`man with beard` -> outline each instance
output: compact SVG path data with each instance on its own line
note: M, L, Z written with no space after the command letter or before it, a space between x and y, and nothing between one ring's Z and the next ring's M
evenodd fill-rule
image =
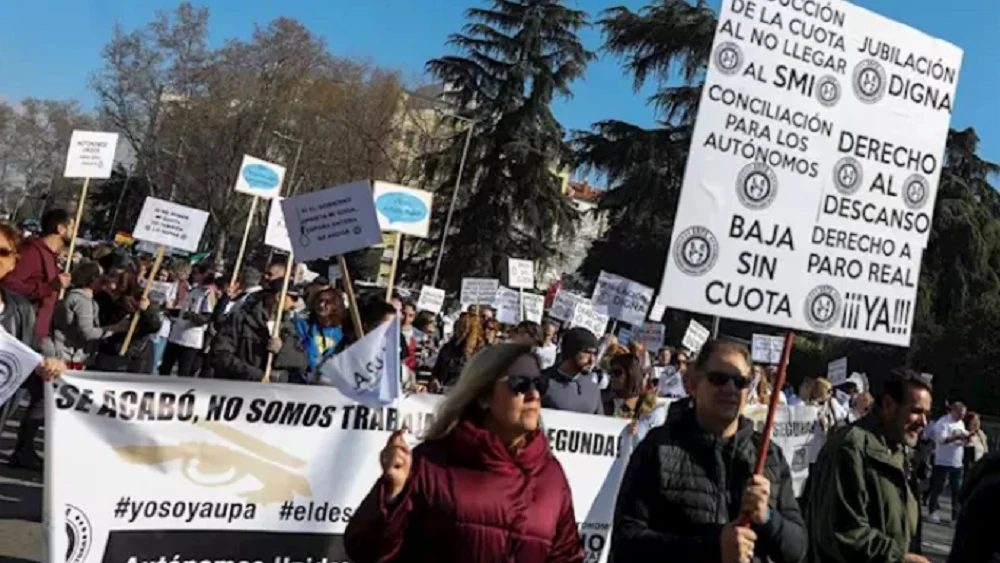
M911 370L899 369L891 373L873 410L858 422L835 432L822 449L810 477L806 519L810 538L813 563L929 563L925 557L909 551L920 520L918 497L910 485L907 449L916 445L931 408L931 384L928 378Z
M70 275L63 273L58 264L58 256L65 251L72 239L74 231L74 220L64 209L52 209L44 214L41 220L41 235L25 242L20 250L17 264L14 270L2 280L4 288L19 294L30 301L36 313L35 335L37 344L44 351L52 353L50 342L52 318L61 291L70 285Z

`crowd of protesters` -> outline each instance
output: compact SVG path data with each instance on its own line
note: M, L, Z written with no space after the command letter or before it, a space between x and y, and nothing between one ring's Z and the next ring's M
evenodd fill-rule
M948 483L957 537L951 560L972 563L998 560L997 537L986 530L991 500L1000 499L1000 463L990 454L979 417L956 400L939 420L929 421L933 388L929 378L906 369L884 375L877 393L855 375L836 386L824 377L807 377L795 388L778 388L774 366L754 365L746 348L735 341L710 340L697 351L667 347L651 351L638 341L622 343L613 335L596 335L581 327L563 329L553 320L502 326L491 307L471 306L450 321L400 297L360 297L356 312L365 333L392 319L399 319L401 357L409 392L445 393L441 408L422 444L411 449L404 432L393 433L381 455L383 474L351 520L344 540L352 560L575 562L584 560L569 485L541 430L541 408L626 419L632 454L617 497L610 560L620 563L666 557L672 560L732 563L764 562L915 563L927 561L921 553L921 504L927 505L927 521L941 523L940 496ZM312 385L323 362L358 341L341 286L321 278L285 288L286 263L278 260L262 271L244 267L233 283L207 262L167 261L151 280L151 258L105 244L80 250L69 276L63 263L75 226L67 212L52 209L41 220L41 233L26 240L12 227L0 223L0 326L46 358L24 385L29 400L9 464L38 471L44 462L33 447L43 419L43 383L70 368L167 376L263 381L270 364L270 381ZM767 405L776 394L779 404L814 406L821 439L809 454L810 474L804 493L796 499L786 453L771 443L759 474L754 471L763 436L743 414L748 405Z

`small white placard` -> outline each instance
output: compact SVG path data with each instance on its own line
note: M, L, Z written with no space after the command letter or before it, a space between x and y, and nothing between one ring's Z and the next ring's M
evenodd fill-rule
M708 329L696 321L692 319L689 324L682 340L682 346L690 350L692 354L696 356L711 334Z
M544 295L529 293L521 293L521 300L523 311L523 320L534 322L541 324L544 311Z
M828 368L827 377L831 384L835 386L844 383L847 379L848 360L846 356L828 363Z
M570 327L582 327L591 331L595 336L599 338L604 335L608 323L610 319L609 315L596 311L591 304L584 302L578 302L574 309L574 313L570 322Z
M283 198L277 197L271 201L269 211L267 225L265 233L265 244L273 248L287 252L291 252L291 242L288 235L288 231L284 219L284 213L280 202Z
M784 338L780 336L776 336L760 334L752 334L752 358L753 362L763 364L779 364L781 360L784 344Z
M532 289L534 286L534 262L530 260L526 260L513 258L508 258L508 278L509 286L516 289Z
M286 171L285 167L247 155L245 155L241 165L234 189L235 191L267 199L277 198L280 193Z
M443 307L445 299L445 290L437 288L427 285L423 285L421 289L419 298L417 304L417 311L427 311L435 314L439 314Z
M369 181L359 181L281 200L288 234L296 260L306 262L345 254L352 251L378 244L382 239Z
M428 238L433 198L433 194L427 191L381 181L375 181L373 195L379 223L381 230L398 232L410 236Z
M511 325L516 324L520 315L519 312L519 296L518 292L504 286L500 286L497 291L494 302L496 311L496 318L500 323Z
M64 173L65 178L82 178L105 179L111 177L118 140L118 134L116 133L75 130L71 136Z
M153 243L183 250L193 253L198 251L199 242L209 217L209 212L154 198L147 197L132 235L136 239L148 241Z
M472 305L480 305L493 306L499 286L499 280L491 278L463 278L462 281L460 299L461 307L464 309Z

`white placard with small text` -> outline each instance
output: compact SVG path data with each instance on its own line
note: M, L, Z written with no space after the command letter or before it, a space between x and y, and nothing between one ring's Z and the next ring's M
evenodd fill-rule
M64 173L65 178L81 178L104 179L110 178L114 165L114 161L119 135L116 133L75 130L71 136Z
M296 260L304 262L342 255L352 251L378 244L382 238L372 196L371 186L368 181L360 181L281 200L288 234Z
M183 250L193 253L198 251L199 242L209 217L209 212L154 198L147 197L144 204L132 235L136 239Z
M436 314L440 313L443 307L445 299L445 290L437 288L427 285L423 285L421 289L417 304L417 311L427 311Z
M534 288L534 262L530 260L525 260L513 258L508 258L508 285L515 289L530 289Z

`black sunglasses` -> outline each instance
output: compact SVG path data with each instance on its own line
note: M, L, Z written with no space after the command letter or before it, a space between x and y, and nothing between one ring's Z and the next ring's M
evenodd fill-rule
M737 389L742 390L749 388L752 383L751 379L738 374L735 375L730 373L714 371L706 374L708 381L712 384L720 387L725 386L728 382L732 382Z
M540 395L544 395L549 387L549 383L548 378L541 376L511 375L506 377L506 382L509 389L514 395L523 395L528 393L532 390L537 390Z
M5 258L7 258L16 255L16 251L12 249L8 248L0 248L0 257Z

